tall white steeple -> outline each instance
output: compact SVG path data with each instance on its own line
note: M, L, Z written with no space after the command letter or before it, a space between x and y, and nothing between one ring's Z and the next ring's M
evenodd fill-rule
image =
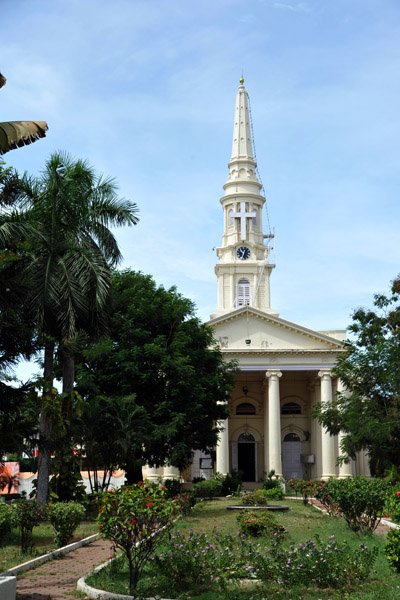
M248 104L248 97L242 76L236 98L232 151L229 165L229 174L224 187L225 193L220 201L223 209L224 221L222 245L216 249L219 261L215 269L218 280L218 307L211 318L215 318L245 306L252 306L270 314L278 314L270 308L270 297L269 280L272 268L276 265L269 263L269 247L263 242L271 236L264 236L262 226L262 209L266 199L261 193L262 186L256 174L257 165L253 154L252 137Z

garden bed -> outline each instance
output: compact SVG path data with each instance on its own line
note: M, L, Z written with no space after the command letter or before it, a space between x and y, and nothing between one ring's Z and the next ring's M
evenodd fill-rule
M377 558L368 578L363 582L352 580L352 563L349 559L337 575L338 580L344 577L346 584L345 592L349 598L368 600L391 600L398 595L399 577L391 570L383 553L384 538L375 535L361 538L349 530L342 519L329 517L308 505L286 499L284 504L276 503L278 507L289 506L290 510L280 514L277 520L288 532L284 537L281 547L287 554L294 551L316 535L321 537L321 565L329 556L323 557L324 548L327 553L342 548L345 541L350 551L349 556L356 558L368 546L367 552L377 553ZM161 574L153 569L154 561L149 567L137 593L143 597L180 598L190 598L194 600L238 600L245 599L259 600L272 597L287 600L297 597L309 600L325 599L336 600L343 597L344 591L332 583L332 587L318 588L311 579L290 585L272 580L258 581L256 571L250 568L247 577L238 577L240 569L235 573L235 561L227 556L226 577L213 578L215 559L211 552L204 560L204 577L190 577L190 561L183 569L187 578L181 581L174 576L174 569L169 573ZM183 521L178 524L177 533L188 535L192 529L210 536L215 535L215 525L220 535L237 536L237 524L235 511L226 510L230 500L203 502ZM128 594L127 566L120 557L112 565L86 580L89 585L118 594ZM271 549L271 540L261 537L249 542L255 546L268 544ZM168 544L160 552L168 552Z

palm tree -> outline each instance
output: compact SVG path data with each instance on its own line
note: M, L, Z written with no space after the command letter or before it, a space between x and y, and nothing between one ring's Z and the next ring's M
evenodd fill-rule
M48 127L46 122L40 121L12 121L10 122L0 122L0 155L5 153L13 149L35 142L37 139L45 137ZM6 84L6 79L0 72L0 88Z
M63 412L67 422L71 419L76 343L77 334L83 331L90 336L105 327L106 309L111 283L111 267L116 265L122 257L115 238L109 227L137 224L137 204L118 198L115 180L98 177L87 161L73 160L67 153L55 153L49 159L40 178L24 177L24 196L20 201L19 221L29 224L29 232L26 238L28 261L26 268L30 285L29 303L44 347L44 363L43 406L40 425L41 450L39 456L38 484L37 495L40 503L47 501L54 412L53 375L55 349L59 349L63 366Z

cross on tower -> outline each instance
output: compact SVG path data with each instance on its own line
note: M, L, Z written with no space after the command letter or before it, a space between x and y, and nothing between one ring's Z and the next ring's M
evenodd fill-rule
M246 212L245 206L245 202L240 202L240 212L235 212L231 214L235 218L240 218L241 232L241 240L244 241L246 240L246 218L253 218L257 216L257 214L255 211L251 212Z

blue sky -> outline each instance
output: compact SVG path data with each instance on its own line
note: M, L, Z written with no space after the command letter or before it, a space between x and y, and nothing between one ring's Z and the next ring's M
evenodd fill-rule
M193 299L203 320L216 308L215 247L220 245L223 225L220 203L231 151L235 97L242 70L250 97L259 170L266 190L270 221L275 230L276 268L271 277L271 303L283 318L316 330L345 328L355 307L370 304L374 292L387 291L390 282L400 271L399 217L400 157L400 3L396 0L195 0L63 0L1 0L0 68L8 83L0 92L1 120L47 120L49 127L47 138L4 156L8 164L37 175L52 152L61 149L91 162L98 171L118 179L121 195L136 202L140 210L140 225L116 232L127 266L153 275L158 284L175 285L183 295Z

